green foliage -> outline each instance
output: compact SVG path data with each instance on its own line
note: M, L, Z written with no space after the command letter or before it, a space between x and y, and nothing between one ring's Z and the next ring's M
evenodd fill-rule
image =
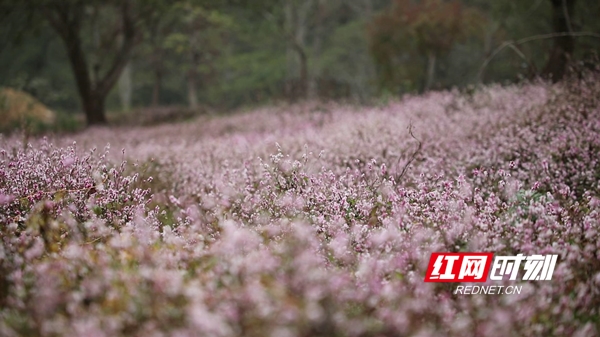
M367 38L365 31L367 23L363 20L356 20L340 26L335 29L327 42L327 47L324 51L319 61L321 70L323 69L322 77L332 79L337 83L352 87L353 91L359 93L359 100L366 101L373 95L374 74L372 70Z
M479 68L494 49L503 42L552 31L552 7L550 1L478 0L405 0L333 1L231 0L222 1L200 0L131 0L135 11L137 36L131 60L132 106L136 108L159 105L181 106L190 104L191 94L195 94L200 106L228 109L250 104L260 104L287 98L286 85L297 85L300 78L297 44L305 53L308 77L319 98L350 99L363 103L385 101L407 92L422 90L431 73L435 74L431 88L436 89L474 85L480 81L489 82L515 81L533 76L546 64L553 39L522 44L517 51L508 47L492 59L482 79L478 77ZM48 22L41 8L54 2L49 0L28 0L21 2L0 0L0 85L26 91L54 110L70 113L82 111L79 94L63 41ZM125 1L69 1L65 3L80 11L73 16L82 22L79 32L91 80L106 73L117 56L123 34L119 8ZM600 32L600 22L597 18L600 3L592 0L577 0L574 13L569 13L574 31ZM574 59L583 59L600 49L599 39L577 38ZM121 109L120 93L115 87L106 100L106 108L113 112ZM74 121L67 118L65 129L76 129ZM305 8L306 18L299 21L298 8Z
M285 75L285 58L281 56L275 59L272 54L267 51L258 50L231 56L224 59L219 65L220 69L238 78L234 81L223 83L222 85L209 88L207 93L212 100L216 100L225 96L230 96L229 100L225 102L225 107L231 108L244 103L258 103L270 97L276 97L280 94L280 85L283 83Z
M482 24L482 18L477 10L463 6L459 1L451 1L429 0L416 3L408 0L395 0L391 11L384 12L377 16L369 28L370 42L370 48L379 67L381 78L381 86L396 91L402 91L414 89L425 75L413 65L427 58L444 56L453 48L471 35L475 35Z

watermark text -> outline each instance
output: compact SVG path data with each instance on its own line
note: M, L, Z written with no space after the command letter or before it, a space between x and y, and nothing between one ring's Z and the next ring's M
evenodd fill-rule
M520 294L522 290L522 286L514 286L492 285L481 286L475 285L466 285L464 286L460 285L455 288L453 294L472 295L477 295L481 294L492 295L505 295Z

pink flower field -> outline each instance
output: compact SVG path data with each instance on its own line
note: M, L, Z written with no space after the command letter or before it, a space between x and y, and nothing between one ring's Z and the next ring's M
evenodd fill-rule
M141 128L99 128L72 135L33 139L24 145L20 136L0 136L0 336L262 336L597 336L600 332L600 77L594 72L555 85L544 83L483 87L471 93L433 92L370 108L318 103L263 108L223 117L206 116L187 123ZM455 295L455 283L425 283L424 279L431 252L492 252L497 255L559 254L552 281L486 281L490 284L523 286L520 295Z

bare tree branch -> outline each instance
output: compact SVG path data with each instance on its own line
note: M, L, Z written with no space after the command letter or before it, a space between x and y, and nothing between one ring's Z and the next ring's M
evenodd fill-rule
M512 50L526 62L530 70L532 70L536 73L537 73L537 69L534 63L531 62L525 55L516 45L512 44L511 44L507 46Z
M414 136L413 131L413 126L412 121L411 121L408 128L410 136L419 143L417 148L412 154L408 161L404 166L400 174L395 177L395 178L396 183L398 183L403 176L404 176L407 171L409 167L416 158L416 157L420 152L422 148L422 142Z
M591 32L564 32L562 33L554 33L537 35L528 37L514 41L505 41L491 53L491 55L487 57L480 68L477 79L481 82L484 73L487 67L494 57L505 48L509 47L514 50L513 47L533 41L557 38L566 36L579 37L587 37L600 38L600 34Z
M118 79L123 69L130 58L131 53L135 44L136 31L135 24L131 11L131 1L124 1L121 9L123 29L123 42L117 55L113 62L111 67L103 77L97 84L97 88L101 93L106 94L114 85Z
M565 18L569 33L573 34L573 30L570 18L569 12L568 12L566 0L562 0L562 7Z

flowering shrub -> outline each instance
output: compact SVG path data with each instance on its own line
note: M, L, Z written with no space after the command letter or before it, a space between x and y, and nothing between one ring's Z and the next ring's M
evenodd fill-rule
M224 118L202 117L193 123L155 126L151 128L95 129L80 135L33 142L25 147L13 138L0 139L0 334L7 336L37 335L136 336L454 336L560 335L593 336L600 333L600 165L600 77L595 73L557 85L539 83L507 87L491 86L468 95L457 92L438 92L403 99L386 107L359 110L344 106L307 104L258 110ZM509 296L457 296L448 284L423 282L431 251L486 251L501 254L560 254L552 282L521 282L523 293ZM128 152L85 152L85 148L109 143Z

